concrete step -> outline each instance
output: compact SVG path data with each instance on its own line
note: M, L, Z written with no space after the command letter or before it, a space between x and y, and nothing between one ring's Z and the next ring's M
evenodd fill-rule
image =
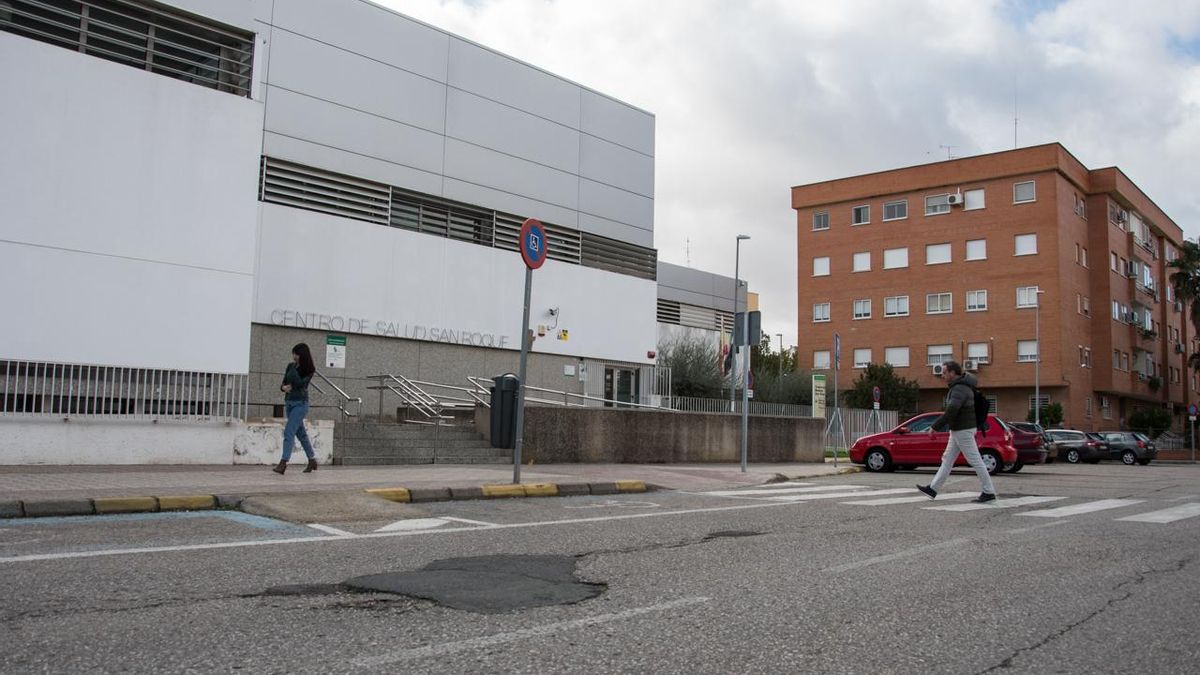
M335 435L341 438L451 438L478 437L481 435L473 428L417 428L413 429L392 427L366 427L356 428L343 424L337 424L335 428Z
M491 447L489 442L478 437L465 439L335 439L335 445L348 448L392 448L415 447L466 448L482 448Z

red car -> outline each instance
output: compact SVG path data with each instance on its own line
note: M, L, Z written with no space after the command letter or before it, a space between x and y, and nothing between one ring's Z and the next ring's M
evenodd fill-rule
M925 413L912 418L890 431L862 437L849 449L850 460L854 463L864 465L868 471L889 471L899 468L905 469L921 466L939 466L948 440L949 431L929 433L929 429L941 413ZM996 474L1007 464L1013 464L1018 461L1018 453L1012 444L1012 433L1003 422L989 413L987 434L977 432L975 438L988 474ZM960 454L955 466L967 466L966 458Z

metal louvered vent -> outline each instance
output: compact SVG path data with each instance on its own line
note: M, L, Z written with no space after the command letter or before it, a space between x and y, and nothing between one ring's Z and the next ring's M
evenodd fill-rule
M349 218L386 225L389 221L390 190L386 185L269 158L264 158L261 196L262 200Z
M493 212L454 202L431 197L393 187L392 191L390 224L395 227L487 246L491 246L493 239Z
M124 0L4 0L0 4L0 30L202 86L248 97L251 89L254 39L253 34L204 19L169 10L154 4Z
M584 232L581 237L581 265L651 280L655 280L657 272L657 254L656 250Z
M715 309L683 304L680 308L680 324L686 326L700 328L707 330L720 330L720 320Z
M659 298L657 301L657 322L662 323L673 324L677 325L681 323L681 319L680 314L681 310L680 303L676 301L666 300Z

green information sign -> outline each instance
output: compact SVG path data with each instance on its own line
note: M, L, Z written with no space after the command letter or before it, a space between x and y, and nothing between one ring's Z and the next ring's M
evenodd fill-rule
M347 337L343 335L327 335L326 340L326 352L325 365L329 368L345 368Z

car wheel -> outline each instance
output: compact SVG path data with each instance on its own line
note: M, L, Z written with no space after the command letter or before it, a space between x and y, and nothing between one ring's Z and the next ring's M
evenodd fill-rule
M1081 459L1081 455L1077 449L1067 449L1065 456L1065 461L1071 464L1076 464L1080 463Z
M1011 467L1006 469L1011 473L1017 473L1025 466L1023 462L1017 460Z
M998 454L990 450L981 451L981 457L985 468L989 475L995 475L1003 469L1003 464Z
M1131 465L1135 464L1137 460L1137 456L1135 452L1131 450L1127 450L1123 452L1121 457L1123 464L1127 465Z
M879 472L888 471L892 469L892 461L887 452L879 448L875 448L868 451L865 457L865 466L868 471Z
M1139 459L1137 464L1144 466L1150 464L1151 460L1149 459Z

